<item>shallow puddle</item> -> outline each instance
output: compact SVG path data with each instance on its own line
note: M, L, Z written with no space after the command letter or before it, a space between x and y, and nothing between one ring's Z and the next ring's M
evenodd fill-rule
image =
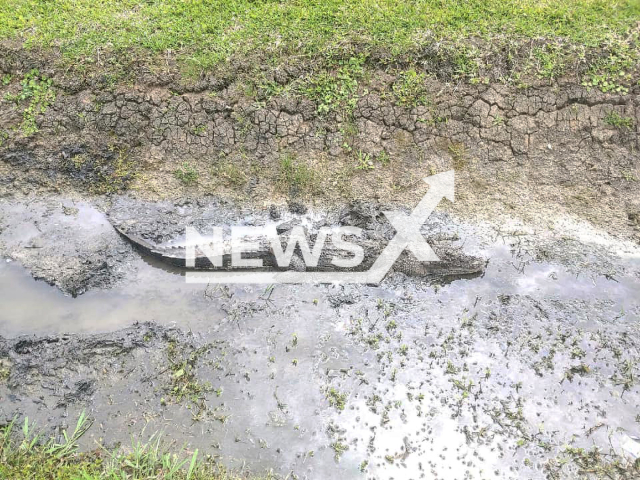
M222 299L233 298L235 302L262 302L265 307L294 307L330 296L343 287L336 285L314 285L308 286L270 285L228 286L186 284L183 270L165 265L154 259L142 257L131 265L131 273L117 287L106 290L92 290L76 298L68 296L42 281L34 280L29 273L16 262L6 259L0 261L0 331L5 335L105 332L128 326L136 322L149 321L186 328L207 330L228 315L221 308ZM429 286L410 278L387 280L380 286L345 286L348 290L364 296L396 301L400 296L409 294L416 300L436 307L446 305L451 307L448 317L455 319L458 310L472 306L483 297L493 298L499 295L530 295L561 300L600 300L612 302L622 311L634 311L640 299L640 259L627 259L622 263L629 274L619 278L587 273L576 274L561 265L522 259L507 245L498 243L480 251L480 255L489 259L485 275L474 279L462 279L443 285ZM318 303L320 310L328 305L326 301Z

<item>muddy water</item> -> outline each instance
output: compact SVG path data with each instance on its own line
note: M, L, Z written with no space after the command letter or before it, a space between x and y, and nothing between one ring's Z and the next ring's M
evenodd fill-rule
M171 414L131 411L136 385L94 399L91 409L101 426L100 437L126 442L145 422L147 431L164 430L175 440L214 454L232 466L248 465L255 471L270 470L303 478L545 478L544 464L562 454L566 445L606 447L611 444L621 453L625 435L637 434L640 396L637 385L623 382L638 373L640 301L640 255L606 258L607 269L598 253L580 255L580 262L542 261L516 240L482 241L463 237L468 248L490 260L483 277L457 280L445 285L429 285L395 274L379 286L322 285L292 286L210 286L186 284L180 273L139 257L131 263L129 273L111 290L94 289L75 299L32 277L15 261L0 262L0 331L5 335L114 331L138 321L152 321L193 331L218 345L217 359L229 368L222 375L205 369L202 380L210 382L217 393L208 396L208 407L225 421L194 421L188 409L172 410Z
M327 296L342 288L337 286L278 286L272 289L269 285L225 286L186 284L182 271L150 258L139 258L131 267L133 274L114 289L94 290L76 298L65 295L56 288L34 278L23 268L11 259L0 260L0 300L3 310L0 328L4 335L107 332L142 321L151 321L196 330L209 330L227 316L217 298L233 298L236 303L257 302L269 306L289 306L295 308ZM562 266L522 259L507 245L497 243L479 252L490 261L482 278L458 280L444 286L426 287L409 279L401 283L393 282L381 287L346 287L348 291L357 291L359 295L396 302L401 291L415 288L415 300L432 307L445 304L451 321L461 306L467 307L482 298L500 295L532 295L565 300L604 300L615 303L620 310L632 310L637 307L640 279L632 274L619 278L609 278L604 275L576 274ZM640 272L640 259L629 259L626 264L627 271ZM320 310L330 304L324 301L315 311Z

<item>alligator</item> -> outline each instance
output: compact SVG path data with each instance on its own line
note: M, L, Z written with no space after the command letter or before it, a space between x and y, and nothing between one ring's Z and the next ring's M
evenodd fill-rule
M440 260L426 263L420 262L406 251L396 261L392 270L409 276L420 277L432 282L439 281L444 282L461 278L470 278L481 275L485 270L487 261L481 258L465 254L460 247L455 246L451 241L427 238ZM197 248L193 267L187 267L186 262L187 247L183 246L160 245L152 243L116 225L113 225L117 232L143 254L170 265L184 269L207 270L228 270L232 269L230 254L224 254L220 260L223 267L214 267L210 258L205 255ZM263 269L278 271L290 270L299 271L311 270L318 271L328 271L337 269L331 262L334 256L344 252L333 247L330 243L326 245L316 267L308 270L298 250L294 253L288 268L279 267L269 242L265 240L258 243L258 247L252 252L243 253L243 258L262 258ZM386 244L386 240L374 237L358 241L366 253L364 261L357 270L366 270L371 266ZM287 229L278 229L279 234L285 233Z

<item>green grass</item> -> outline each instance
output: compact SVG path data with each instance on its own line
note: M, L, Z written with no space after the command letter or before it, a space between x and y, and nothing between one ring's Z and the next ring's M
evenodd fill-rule
M143 52L176 58L198 71L229 61L235 57L259 52L272 59L284 55L307 56L341 50L356 45L365 50L384 50L394 55L411 50L431 35L437 40L462 38L473 36L514 35L528 37L564 37L570 41L593 46L606 41L613 35L622 35L634 26L640 15L640 2L636 0L561 0L551 1L529 0L425 0L421 1L369 0L301 0L281 1L223 0L162 1L114 0L99 2L91 0L3 0L0 4L0 38L21 39L29 46L58 48L68 61L96 62L110 52Z
M425 84L426 74L422 73L418 73L413 69L400 72L397 79L393 85L392 90L398 105L411 106L426 105L428 102L428 91Z
M308 79L299 88L300 92L316 102L318 106L317 109L319 114L325 114L334 111L341 111L349 115L355 107L357 100L358 81L361 80L364 74L363 66L365 59L363 56L354 56L347 60L338 62L339 66L335 72L322 72Z
M174 176L181 182L185 185L192 185L197 183L199 176L198 172L191 164L187 162L183 162L181 166L174 170Z
M6 94L5 99L14 102L19 105L24 104L23 115L23 119L20 128L25 135L31 135L38 132L36 121L37 116L46 112L47 108L54 102L55 98L51 79L43 75L36 69L33 69L25 75L20 84L21 90L16 95ZM5 76L7 85L11 80L10 76Z
M278 167L278 183L281 189L292 196L303 195L315 191L317 184L317 180L315 172L305 163L296 159L294 154L286 153L281 156Z
M535 47L532 52L535 59L535 68L538 74L542 78L555 78L564 73L565 68L562 48L556 44L549 44L539 47Z
M64 431L62 441L46 438L36 432L36 426L26 418L22 423L21 427L14 421L0 429L0 478L15 480L105 480L132 479L197 480L239 480L247 477L234 475L228 472L221 466L200 460L198 450L191 452L183 450L170 452L160 434L154 434L145 442L133 439L130 447L108 450L104 449L83 453L78 451L78 442L91 426L91 422L82 412L72 433Z
M604 121L609 125L621 129L632 129L634 125L634 122L632 118L622 116L617 112L612 110L605 116Z
M376 169L371 158L370 154L364 152L359 149L356 154L356 162L355 169L360 170L366 171Z

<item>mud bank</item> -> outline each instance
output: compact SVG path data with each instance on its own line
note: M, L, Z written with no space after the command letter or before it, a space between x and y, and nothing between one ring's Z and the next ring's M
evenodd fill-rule
M457 171L459 200L452 209L458 214L496 219L512 214L543 225L547 214L566 213L592 222L614 235L637 241L640 215L638 132L640 118L637 85L618 95L579 85L574 77L546 81L533 78L528 85L451 83L451 79L428 70L415 72L417 79L407 84L406 74L374 63L355 71L328 72L328 81L339 82L339 74L355 77L345 96L326 106L321 98L297 94L293 86L302 72L283 72L272 81L279 85L278 93L258 90L248 94L244 78L198 84L189 88L169 80L140 79L127 87L74 82L55 70L46 90L53 95L44 112L33 117L35 132L25 134L20 128L27 104L10 100L21 93L20 77L27 74L26 65L9 63L4 67L14 80L0 87L0 130L4 132L0 148L0 194L52 192L110 193L130 190L142 199L214 196L264 208L265 203L284 203L289 199L316 205L343 205L353 200L410 205L423 195L422 177L453 168Z
M74 201L55 197L47 200L26 200L22 202L0 200L0 233L3 255L19 261L26 267L36 279L42 279L69 294L76 296L92 288L107 288L122 277L123 267L132 257L132 249L126 242L122 242L112 226L101 212L86 201Z

